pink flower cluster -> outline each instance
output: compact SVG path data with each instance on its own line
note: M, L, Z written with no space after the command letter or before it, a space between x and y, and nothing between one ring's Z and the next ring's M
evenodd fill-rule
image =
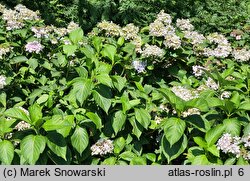
M33 42L28 42L25 46L25 50L28 52L33 53L34 52L38 54L41 50L42 52L43 46L37 41L31 41Z

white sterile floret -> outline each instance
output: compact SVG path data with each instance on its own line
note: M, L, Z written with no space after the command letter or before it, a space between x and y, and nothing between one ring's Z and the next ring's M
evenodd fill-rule
M190 31L194 29L194 26L191 24L189 19L177 19L176 24L176 26L180 28L182 31L186 30Z
M150 45L146 44L145 47L141 53L142 53L142 56L147 57L152 57L150 56L159 57L163 57L165 53L165 51L157 46L155 45Z
M196 91L192 91L184 87L180 86L175 86L171 88L172 92L177 96L186 101L193 99L198 97L198 95Z
M2 75L0 75L0 89L3 89L6 84L6 77Z
M206 39L203 35L195 31L184 31L184 37L192 42L190 43L194 45L195 45L203 43Z
M99 23L98 22L97 26L100 30L104 30L106 35L109 36L120 36L121 32L122 31L120 26L115 24L116 23L105 21L103 21Z
M49 34L52 30L50 28L46 27L31 27L31 31L33 32L35 37L38 38L48 38L49 36Z
M29 129L31 126L30 124L24 121L22 121L20 122L13 128L19 131L21 131Z
M43 46L37 41L31 41L33 42L28 42L25 46L25 50L28 52L33 53L34 52L38 54L38 52L39 54L41 50L42 52Z
M140 73L144 72L145 70L146 64L147 66L146 62L138 61L139 60L134 60L132 63L132 65L137 72Z
M222 99L222 100L230 98L231 94L231 92L227 91L226 91L222 92L222 94L220 95L220 99Z
M79 25L76 23L72 21L68 24L67 29L68 34L69 33L79 28Z
M4 45L0 45L0 59L3 59L3 56L7 54L7 53L11 51L12 48Z
M226 133L222 135L222 136L218 141L216 145L218 149L223 151L224 153L228 153L230 149L230 147L232 143L233 139L231 135L232 134Z
M164 12L164 10L161 10L159 14L157 16L157 20L162 22L166 25L170 25L172 23L172 19L170 15Z
M91 155L101 155L101 156L105 155L109 153L112 153L114 148L113 143L111 140L107 139L99 139L95 144L90 147L92 148L90 148L92 152Z
M157 21L157 20L155 21L149 25L149 35L159 37L164 36L168 33L167 32L165 28L165 26L161 21Z
M218 90L219 86L220 85L216 83L213 79L209 77L206 82L206 86L209 87L209 88L214 90Z
M245 48L241 48L243 49L235 49L232 51L232 55L236 60L236 61L240 62L244 62L249 61L250 57L250 51Z

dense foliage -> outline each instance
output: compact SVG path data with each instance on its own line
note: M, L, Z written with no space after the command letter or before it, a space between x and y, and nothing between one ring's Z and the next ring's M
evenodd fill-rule
M30 10L22 5L17 5L13 10L0 5L1 18L0 23L0 158L1 164L109 164L113 165L180 164L206 165L211 164L248 164L250 159L250 120L249 116L250 104L250 69L249 65L250 51L248 46L249 32L242 26L224 33L214 32L204 35L196 31L188 19L173 19L171 15L163 11L159 12L147 26L140 28L131 23L121 26L109 21L101 21L87 34L72 21L64 28L45 25L38 13Z
M160 10L164 10L175 18L187 18L191 19L197 30L204 32L218 31L223 32L229 29L236 28L240 25L244 25L249 22L250 4L248 0L227 0L229 1L221 0L208 0L204 1L198 0L145 0L141 1L135 0L42 0L38 1L30 0L2 0L4 4L8 5L9 7L13 7L19 3L21 3L33 10L39 10L43 19L44 19L46 24L53 24L57 26L66 26L66 24L72 20L80 24L84 31L89 31L100 21L105 20L112 21L123 26L129 23L133 23L138 26L141 27L145 26L152 22Z

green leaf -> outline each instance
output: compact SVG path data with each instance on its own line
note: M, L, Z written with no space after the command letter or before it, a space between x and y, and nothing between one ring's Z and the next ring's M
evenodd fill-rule
M124 160L129 161L131 161L135 156L136 158L136 154L130 151L126 151L124 152L118 156Z
M102 43L102 39L99 37L95 36L92 41L93 44L97 52L99 53L103 45Z
M147 165L146 158L137 156L135 157L130 161L130 165Z
M250 101L248 100L244 101L240 104L240 105L238 109L241 110L248 110L249 112L250 108Z
M114 152L115 154L119 154L124 148L126 144L126 140L122 137L117 138L114 142Z
M63 52L68 56L74 55L75 51L76 53L77 47L76 45L75 45L63 45Z
M237 165L249 165L248 161L246 160L241 156L238 158L238 160L236 164Z
M42 95L38 98L36 102L39 104L41 104L47 101L49 97L49 95L48 94L44 94Z
M220 137L224 131L225 130L224 125L220 124L218 124L218 125L212 128L207 132L205 136L205 140L207 141L208 146L211 146L216 143L216 142Z
M121 131L124 126L126 120L126 116L121 110L116 112L115 112L112 118L112 127L116 135L119 131Z
M223 124L225 128L225 132L228 133L232 134L232 136L240 136L241 128L241 126L240 121L235 118L231 118L233 119L225 119L223 122Z
M172 118L167 119L165 124L164 127L164 133L165 137L168 141L170 143L170 147L177 142L183 136L186 126L186 125L185 121L181 120L180 118L176 118L172 117Z
M187 146L187 141L188 143L186 135L183 135L181 139L173 145L172 144L172 147L168 141L165 136L162 137L161 142L161 150L166 158L167 158L168 164L173 160L175 159L183 153Z
M69 39L75 44L76 44L82 40L83 38L83 34L84 36L83 30L80 28L78 28L74 30L69 33Z
M2 117L0 117L0 136L1 136L3 137L5 133L8 133L12 131L12 128L11 127L13 123L15 123L16 120L15 119L7 120L6 118Z
M28 108L30 116L30 117L32 124L33 125L37 124L35 123L40 119L42 119L42 109L38 104L34 104L32 105Z
M10 64L15 64L24 62L28 61L27 57L20 55L21 56L17 56L13 58L10 60Z
M44 151L46 144L46 138L42 136L38 135L28 135L21 141L20 146L22 156L26 159L29 164L34 165L39 158L40 154Z
M69 135L72 128L73 127L75 126L74 117L74 115L66 115L64 118L64 122L65 122L64 124L65 126L61 128L56 130L56 132L57 132L63 136L65 138Z
M132 131L133 135L134 134L139 140L141 135L142 134L143 128L143 126L136 121L134 116L128 119L133 128Z
M60 115L53 115L52 118L51 118L47 120L46 121L43 125L42 127L47 131L52 131L61 129L67 127L72 127L72 124L71 124L64 118Z
M104 46L104 47L102 51L103 52L101 52L104 57L108 57L112 62L112 65L114 63L114 59L116 52L116 47L112 45L107 44L105 45Z
M211 97L209 97L209 99L207 101L209 107L216 107L223 106L223 101L217 98Z
M89 113L86 113L86 116L93 121L96 126L97 129L101 129L102 127L102 121L100 117L96 114L91 112L87 112Z
M49 132L47 136L48 140L47 138L47 145L53 153L54 153L58 156L64 159L65 160L67 160L66 156L67 150L67 145L66 141L63 137L63 136L58 133L54 132Z
M210 165L211 164L208 160L206 156L207 155L198 155L200 156L196 156L192 162L192 165Z
M156 160L156 155L153 153L148 153L144 155L146 158L152 162L155 162Z
M116 89L120 92L122 91L122 90L126 85L126 84L127 81L125 77L117 76L115 75L110 78L113 80L113 83Z
M201 137L194 137L193 139L195 143L199 145L199 147L204 148L208 147L207 146L207 144L205 140Z
M77 126L72 136L71 137L71 141L72 145L78 152L81 155L84 150L85 150L89 143L89 137L86 129L81 127Z
M109 88L103 85L99 85L99 87L95 87L97 88L92 92L94 99L98 106L99 105L107 114L108 112L108 111L111 105L111 92Z
M117 160L116 161L116 157L108 157L110 158L106 158L101 164L102 165L115 165Z
M150 115L147 110L140 108L141 109L136 108L134 109L135 113L135 117L138 122L146 129L147 129L150 123L151 119Z
M207 148L207 150L215 156L218 157L220 157L220 152L217 148L216 145L213 145Z
M97 75L95 78L99 81L98 82L107 86L111 88L113 87L113 85L112 80L108 74L99 74L101 75Z
M228 158L224 163L224 165L234 165L236 161L236 158Z
M78 82L73 83L73 88L70 93L70 94L68 95L73 97L79 102L80 106L82 106L84 102L88 97L91 93L93 86L93 84L91 80L89 79L81 79L77 81Z
M24 121L31 124L31 121L29 116L21 109L17 107L13 107L15 108L11 108L7 110L6 110L4 114L5 114L5 116L17 119L23 121Z
M0 102L5 108L6 106L6 100L7 96L5 92L1 92L0 95Z
M2 163L2 164L6 165L10 165L14 157L14 146L11 142L7 140L4 140L0 142L0 159Z

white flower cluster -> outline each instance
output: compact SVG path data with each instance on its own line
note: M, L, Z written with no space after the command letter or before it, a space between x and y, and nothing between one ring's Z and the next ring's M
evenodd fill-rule
M193 71L193 75L194 73L195 77L199 77L203 75L204 74L204 70L206 70L206 68L198 65L194 65L196 66L192 66Z
M179 30L186 31L192 31L194 28L195 27L191 24L189 19L177 19L176 24L177 27L181 29Z
M12 50L12 48L7 46L1 45L0 46L0 59L3 59L4 54L5 55Z
M175 86L171 88L172 92L177 96L186 101L188 101L198 97L198 94L196 90L193 90L193 91L186 88L182 86Z
M205 36L195 31L184 31L184 37L192 42L191 43L191 44L196 45L203 43L206 39L207 38L203 37Z
M191 108L186 111L182 112L182 116L185 117L192 115L200 115L201 114L199 109L195 108Z
M227 91L225 91L221 93L220 98L222 100L227 99L231 97L231 92Z
M108 36L120 36L122 30L120 26L115 24L116 23L105 21L103 21L99 23L98 22L97 26L99 29L105 31L105 34Z
M29 129L31 126L30 124L25 122L26 121L21 121L13 128L19 131L21 131Z
M57 38L59 39L64 36L67 35L68 31L66 28L55 28L54 31L59 37Z
M79 28L79 25L76 23L72 21L68 24L67 29L68 34L69 33Z
M157 46L155 45L150 45L146 44L145 47L142 52L141 51L142 56L147 57L163 57L165 53L166 52Z
M31 27L31 31L33 32L35 37L38 38L44 38L42 37L47 38L49 37L49 33L53 30L51 28L47 27Z
M243 49L234 49L232 52L233 57L239 62L244 62L249 60L250 58L250 51L245 48L241 48Z
M159 107L160 109L160 110L168 113L170 111L167 106L168 105L162 104L161 103Z
M129 23L131 24L128 24L124 27L122 28L121 35L122 36L126 39L124 40L132 40L137 38L139 32L139 28L134 25L135 24Z
M134 60L133 62L132 60L132 65L137 72L140 73L144 72L145 70L146 64L147 66L146 62L138 61L139 60Z
M99 139L95 144L90 147L92 148L90 148L92 152L91 155L101 155L101 156L105 155L109 153L112 153L114 148L113 143L111 140L107 139Z
M163 120L164 119L158 116L155 116L155 122L156 124L160 124Z
M218 90L219 86L220 85L216 83L213 79L209 77L206 81L206 83L205 83L207 87L214 90Z
M248 160L250 160L250 151L247 150L250 148L250 133L248 136L242 137L233 137L231 134L227 133L226 133L222 135L222 136L218 141L216 145L218 149L225 153L230 153L234 155L238 158L241 156L245 159Z
M40 17L38 16L38 12L33 12L35 11L30 10L24 6L20 4L13 9L15 10L3 9L2 11L3 15L3 20L7 21L6 22L6 29L9 30L20 29L25 26L24 22L27 20L40 20Z
M157 16L156 20L152 23L150 24L149 29L149 35L154 36L160 37L164 37L164 44L167 48L171 48L176 49L180 48L181 44L180 36L179 38L175 33L175 28L171 25L172 21L172 19L170 15L166 13L162 10Z
M229 42L228 41L223 35L219 34L216 32L217 33L213 33L207 36L207 39L210 43L214 43L218 46L217 47L213 49L211 48L204 48L203 53L203 55L208 56L206 57L213 56L219 58L225 58L231 53L232 49Z
M42 52L43 46L37 41L31 41L33 42L28 42L25 46L25 50L28 52L33 53L34 52L38 54L41 50Z
M6 84L6 77L2 75L0 75L0 89L3 89Z

